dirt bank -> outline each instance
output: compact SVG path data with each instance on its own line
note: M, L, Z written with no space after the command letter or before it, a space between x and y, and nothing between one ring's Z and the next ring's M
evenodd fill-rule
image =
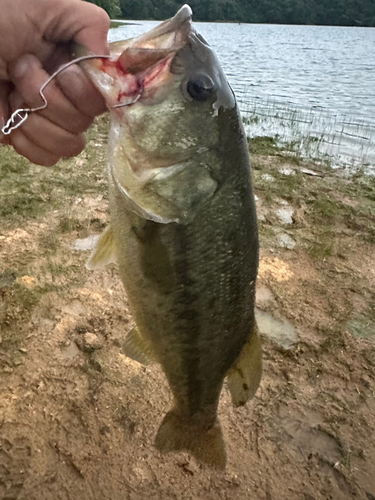
M219 412L227 445L228 465L224 472L209 470L184 453L161 455L152 445L159 424L171 404L171 394L158 367L144 367L126 358L121 352L121 341L133 325L115 265L102 272L88 272L84 266L88 252L71 249L75 242L100 233L108 221L105 173L105 124L102 120L91 131L88 149L79 157L50 170L33 166L1 147L0 157L0 499L45 500L199 499L308 500L375 499L375 371L375 263L375 181L360 174L349 177L323 166L299 161L276 148L262 150L253 142L253 161L262 246L258 302L259 314L283 325L292 329L287 348L280 346L280 336L273 340L264 336L264 374L261 387L253 401L243 408L233 409L226 387L222 395Z

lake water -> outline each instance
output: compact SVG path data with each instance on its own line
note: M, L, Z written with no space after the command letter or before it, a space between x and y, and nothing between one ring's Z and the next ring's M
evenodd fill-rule
M240 24L233 23L194 23L195 27L207 40L217 53L230 83L235 92L246 123L246 130L249 136L265 135L276 136L285 141L294 141L302 153L318 156L326 152L332 156L337 164L368 164L368 170L375 172L375 28L306 26ZM110 31L110 42L139 35L157 25L155 21L134 21L135 24L126 24Z

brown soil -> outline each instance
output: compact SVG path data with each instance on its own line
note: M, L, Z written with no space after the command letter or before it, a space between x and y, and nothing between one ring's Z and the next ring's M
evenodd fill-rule
M75 239L99 231L107 222L107 201L90 186L84 194L69 192L58 206L44 207L40 214L3 217L0 234L0 499L39 500L207 499L302 500L375 499L375 455L374 242L361 236L365 217L363 213L346 225L340 214L330 219L330 251L318 245L322 228L321 219L307 206L306 189L320 193L319 186L351 208L358 201L352 193L339 194L339 186L347 186L345 179L332 171L323 178L300 177L304 194L288 197L296 210L293 224L287 227L276 222L261 174L277 174L277 167L286 161L276 155L273 162L256 157L254 176L265 215L261 224L262 258L258 286L267 292L258 306L293 323L298 333L298 343L289 351L264 338L264 375L257 396L243 408L234 409L225 386L218 411L227 446L228 464L225 471L216 471L195 461L188 453L161 454L152 446L156 431L173 398L159 368L144 367L121 354L121 341L132 326L125 294L114 265L102 272L85 271L86 253L69 249ZM288 250L275 244L275 231L282 227L298 242L294 250ZM87 171L89 157L85 154L68 165ZM30 165L27 176L43 171ZM67 161L60 166L60 177L68 167Z

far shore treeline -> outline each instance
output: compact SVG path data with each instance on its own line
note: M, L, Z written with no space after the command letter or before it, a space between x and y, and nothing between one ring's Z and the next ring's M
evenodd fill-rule
M298 24L346 26L375 26L375 0L191 0L187 2L193 9L195 21L229 21L253 23ZM147 19L164 20L174 15L183 2L171 0L92 0L92 2L104 8L112 18L135 19Z

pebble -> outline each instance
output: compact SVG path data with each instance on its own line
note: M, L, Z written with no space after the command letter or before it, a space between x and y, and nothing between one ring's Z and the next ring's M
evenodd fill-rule
M293 219L292 217L294 213L294 209L291 207L285 207L281 208L278 208L275 212L280 221L285 224L291 224L293 223Z
M94 333L90 332L86 332L85 334L75 340L80 349L87 352L93 352L93 351L101 349L103 346L103 341Z
M289 176L291 175L295 175L295 170L289 167L281 167L279 170L279 172L283 175Z
M285 248L290 250L294 249L296 245L296 241L287 234L285 233L279 233L277 236L277 241L280 247Z
M268 174L264 174L261 176L262 180L263 180L267 182L271 182L275 180L275 179L272 175Z

